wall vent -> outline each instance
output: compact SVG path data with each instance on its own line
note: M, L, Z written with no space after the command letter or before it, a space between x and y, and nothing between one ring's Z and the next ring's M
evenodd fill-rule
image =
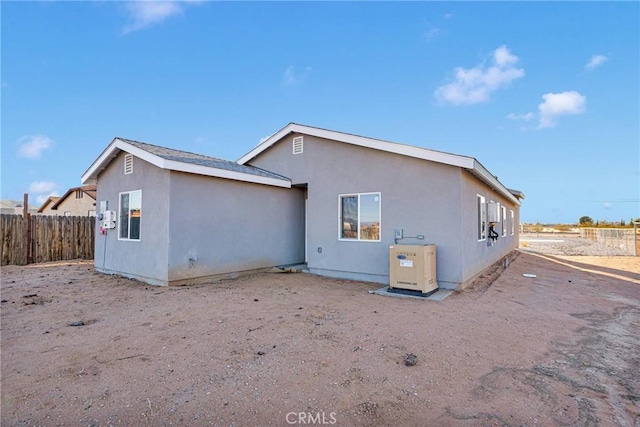
M133 172L133 155L131 154L126 154L124 158L124 174L132 174Z
M299 154L303 153L303 137L302 136L293 138L293 154Z

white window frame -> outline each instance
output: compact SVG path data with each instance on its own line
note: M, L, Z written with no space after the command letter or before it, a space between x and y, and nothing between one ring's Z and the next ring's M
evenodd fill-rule
M132 191L119 192L118 203L118 213L117 232L118 240L125 241L141 241L141 218L140 221L140 234L138 238L134 239L130 238L131 232L131 206L129 206L128 223L127 231L128 235L127 237L122 237L121 232L120 223L122 215L121 216L122 210L122 195L128 194L131 200L131 193L140 193L140 204L142 204L142 190L132 190ZM142 210L141 207L140 205L140 210Z
M484 196L477 194L476 201L476 209L478 217L477 220L477 241L479 242L486 241L487 237L487 206L486 199Z
M354 193L340 194L338 197L338 241L361 242L381 242L382 228L381 208L382 202L380 192L368 192L366 193ZM378 217L380 229L377 240L361 239L360 234L360 222L361 216L360 212L361 204L360 200L361 196L365 196L368 195L377 195L378 199ZM346 238L342 237L343 226L342 209L342 199L346 197L353 197L357 196L358 207L357 218L357 238Z
M511 233L509 233L513 236L515 233L515 223L514 210L510 210L511 222Z
M502 237L505 237L507 234L507 225L506 208L505 206L501 206L501 210L502 230Z

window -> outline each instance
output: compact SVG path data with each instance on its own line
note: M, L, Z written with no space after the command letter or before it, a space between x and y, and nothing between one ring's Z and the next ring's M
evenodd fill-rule
M83 191L79 190L76 190L75 194L75 198L78 199L83 198Z
M380 193L364 193L360 194L339 195L339 231L339 240L345 240L370 241L380 241L380 222L381 212Z
M502 206L501 208L502 228L502 235L503 237L507 235L507 222L506 211L506 207Z
M64 215L65 217L69 217L71 216L71 212L69 211L64 211Z
M96 217L96 210L89 210L88 212L88 216L91 217Z
M487 225L486 216L486 204L485 197L481 196L482 195L477 195L478 232L478 241L482 241L486 240Z
M124 158L124 174L132 174L133 172L133 155L131 154L126 154Z
M119 238L121 240L140 240L141 210L141 190L120 193Z
M514 235L515 228L514 211L512 210L510 210L511 222L511 229L510 234L513 235Z
M293 154L302 154L303 152L303 137L302 136L293 138Z

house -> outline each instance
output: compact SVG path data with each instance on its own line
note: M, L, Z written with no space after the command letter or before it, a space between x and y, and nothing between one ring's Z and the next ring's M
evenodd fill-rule
M83 185L85 186L70 188L62 197L51 196L41 205L37 212L41 215L72 216L96 216L96 185Z
M52 207L60 198L59 196L49 196L38 209L37 212L38 215L58 215L58 212L53 210Z
M3 199L4 200L0 200L0 214L17 215L23 215L24 213L23 201L19 201ZM37 213L37 208L28 207L28 213L32 215Z
M160 285L204 282L214 277L287 264L305 263L308 272L332 277L389 283L388 246L394 244L435 244L437 248L437 279L440 287L454 289L463 287L479 274L517 247L521 193L507 188L474 158L431 150L355 135L291 123L273 135L235 162L184 152L116 137L82 176L83 184L96 183L100 212L117 211L109 215L110 225L103 222L103 234L96 237L96 269L103 272L120 274Z

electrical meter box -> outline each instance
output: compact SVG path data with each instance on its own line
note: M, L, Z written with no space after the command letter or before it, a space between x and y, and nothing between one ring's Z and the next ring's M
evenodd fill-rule
M116 212L114 211L105 211L103 214L102 225L101 225L103 229L114 229L116 226Z
M426 294L434 291L438 289L438 285L436 277L436 246L430 245L395 245L389 247L390 275L390 289L394 288L416 290Z
M108 211L108 210L103 213L103 221L108 222L115 222L116 220L116 212L114 211Z

